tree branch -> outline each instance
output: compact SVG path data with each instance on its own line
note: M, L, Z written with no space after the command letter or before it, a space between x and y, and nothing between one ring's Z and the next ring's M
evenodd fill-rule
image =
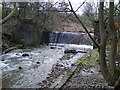
M17 9L16 2L14 5L14 8L10 14L5 17L5 18L0 21L0 24L3 24L11 18L15 13Z
M85 5L83 4L87 1L86 0L74 11L77 12L79 10L82 5ZM70 15L66 16L67 17L63 20L61 21L64 21L72 15L71 13Z
M81 21L73 9L72 5L70 1L71 0L68 0L69 4L71 8L71 10L79 22L85 30L88 35L96 46L98 48L100 48L98 44L97 43L90 34L86 27L85 26Z

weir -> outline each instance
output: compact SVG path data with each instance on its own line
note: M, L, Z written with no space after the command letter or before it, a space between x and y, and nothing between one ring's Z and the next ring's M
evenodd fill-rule
M71 44L84 45L93 45L92 40L88 37L86 33L71 32L62 32L52 31L54 32L50 32L49 35L49 43L53 43L66 44Z

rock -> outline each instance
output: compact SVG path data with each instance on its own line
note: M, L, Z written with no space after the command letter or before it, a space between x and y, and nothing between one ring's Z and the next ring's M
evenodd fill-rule
M0 60L3 61L4 61L4 59Z
M26 53L22 54L23 57L28 56L30 55L28 54L24 54Z
M22 69L21 65L20 67L19 65L18 69Z
M38 64L40 64L40 62L35 62Z
M47 81L45 80L41 81L44 83L47 83Z
M17 52L16 55L19 55Z
M38 52L41 53L41 51Z
M77 51L73 49L73 50L66 49L64 52L65 54L70 53L76 54L77 52Z
M57 47L51 47L51 49L55 49Z
M57 67L65 67L61 64L56 64Z

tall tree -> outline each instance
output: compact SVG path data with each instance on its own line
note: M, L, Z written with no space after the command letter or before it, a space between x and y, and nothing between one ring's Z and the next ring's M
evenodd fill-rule
M106 37L105 32L106 34L104 27L104 13L103 15L104 11L104 0L101 0L100 2L99 15L99 24L100 38L101 39L100 46L99 54L100 68L102 73L104 77L108 80L108 68L106 62Z
M119 75L119 73L116 67L115 58L116 58L117 46L117 30L115 29L114 20L114 0L110 0L109 13L109 30L110 28L109 32L111 36L110 38L111 42L111 46L110 53L108 59L108 67L106 63L107 62L106 59L106 32L104 26L104 8L103 10L104 6L104 2L105 1L101 0L100 4L99 13L99 22L100 38L101 39L100 46L99 58L100 62L100 67L104 77L107 81L109 84L110 85L114 85L118 79Z
M109 13L109 25L110 31L109 29L110 34L111 46L109 56L109 70L114 79L117 80L118 79L118 75L116 66L115 62L116 58L117 46L117 29L115 28L114 21L114 0L110 0Z

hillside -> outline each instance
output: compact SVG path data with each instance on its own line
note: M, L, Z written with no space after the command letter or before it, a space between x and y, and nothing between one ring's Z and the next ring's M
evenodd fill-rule
M54 25L55 23L54 27L55 25L55 30L58 31L62 31L65 32L63 31L68 32L85 32L84 28L82 27L80 23L77 22L77 20L73 20L71 19L67 16L65 16L61 14L56 14L54 17L54 23L55 21ZM90 32L92 29L93 28L87 27ZM76 19L74 16L73 19Z

